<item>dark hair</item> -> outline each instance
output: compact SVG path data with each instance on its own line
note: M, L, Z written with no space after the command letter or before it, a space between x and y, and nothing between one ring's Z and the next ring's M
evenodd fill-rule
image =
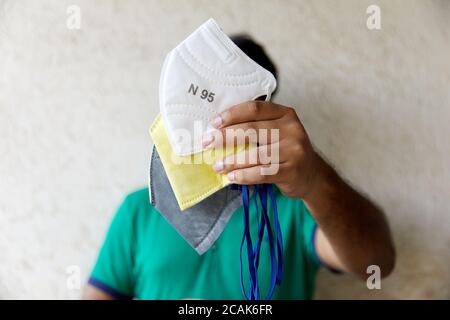
M240 49L252 59L260 65L272 73L278 82L278 73L276 67L266 53L263 47L254 41L249 35L245 34L237 34L235 35L231 35L230 38Z

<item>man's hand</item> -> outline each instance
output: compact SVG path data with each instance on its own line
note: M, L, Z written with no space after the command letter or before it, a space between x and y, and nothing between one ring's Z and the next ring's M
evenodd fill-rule
M333 268L354 273L364 278L367 277L367 266L378 265L383 276L390 274L395 264L395 251L388 225L381 210L342 180L332 167L327 164L315 151L294 109L269 102L257 101L250 101L232 107L219 114L212 124L225 139L214 139L218 134L207 135L203 141L204 146L210 148L221 148L225 142L228 147L236 142L236 130L256 132L256 141L259 145L244 151L246 161L235 161L239 156L227 158L214 164L216 172L227 173L230 181L239 184L275 183L285 195L294 198L302 198L315 218L319 226L315 239L316 250L322 262ZM267 163L261 163L261 155L274 148L279 150L279 171L272 175L264 175L261 169L267 167ZM269 138L271 129L279 129L278 139L264 141L259 134L259 129L267 129ZM249 161L257 158L257 162Z
M238 156L232 156L216 163L213 168L218 172L227 173L230 180L238 184L248 184L275 183L284 194L293 198L303 198L312 190L320 170L321 161L311 144L305 130L294 109L269 102L259 101L250 101L230 108L223 112L213 121L212 125L221 132L223 139L212 140L217 134L211 134L205 137L203 141L205 147L217 148L222 147L223 143L235 143L235 132L257 132L257 141L259 148L255 147L245 151L245 162L235 160L242 159ZM272 175L263 175L261 169L269 165L261 163L262 155L275 148L279 151L277 164L279 168L278 172ZM272 141L270 132L274 129L279 131L278 140ZM267 140L263 142L259 134L261 129L267 130ZM250 160L257 159L257 163Z

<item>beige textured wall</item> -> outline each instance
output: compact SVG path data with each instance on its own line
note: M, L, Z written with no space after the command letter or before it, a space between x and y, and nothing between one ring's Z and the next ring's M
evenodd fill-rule
M206 19L213 16L227 32L245 30L266 45L280 69L281 77L277 102L295 106L316 145L344 175L385 209L392 224L399 255L395 273L383 282L381 291L371 291L350 276L334 276L325 271L319 275L317 298L450 298L450 1L417 0L291 1L210 1L11 0L0 3L0 298L76 298L80 291L67 288L67 266L78 265L84 278L88 273L114 209L127 191L145 185L147 165L151 144L146 130L157 112L157 86L162 59L169 50ZM371 4L379 4L382 11L382 31L369 31L366 27L366 7ZM68 30L66 26L66 7L71 4L79 5L82 11L82 30Z

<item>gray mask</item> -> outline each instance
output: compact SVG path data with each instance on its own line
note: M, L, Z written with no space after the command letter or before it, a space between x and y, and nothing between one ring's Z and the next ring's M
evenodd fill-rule
M149 190L151 203L156 209L172 226L200 255L207 251L218 238L235 210L241 206L241 191L233 190L230 185L218 191L194 206L182 211L179 207L159 155L155 147L153 147L149 172Z

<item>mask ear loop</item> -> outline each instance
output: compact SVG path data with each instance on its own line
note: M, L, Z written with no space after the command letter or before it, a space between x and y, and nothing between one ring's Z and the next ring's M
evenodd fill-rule
M257 273L255 268L253 250L253 246L250 231L249 206L249 187L245 185L238 186L242 193L242 197L244 210L244 232L240 248L240 272L241 288L243 293L247 300L254 300L259 299L258 293L257 280ZM250 276L250 284L248 296L245 292L245 287L243 281L243 275L242 250L245 241L246 243L248 259L248 265Z
M277 264L276 255L272 228L268 214L268 210L267 201L268 197L267 194L267 190L268 184L263 184L258 186L259 188L258 194L262 207L262 215L266 223L265 223L268 235L269 250L270 254L271 266L271 276L269 292L267 294L265 298L266 300L270 300L273 294L275 287L276 283L276 279L277 273L276 274Z
M273 185L269 184L271 185L267 185L268 192L270 197L273 213L275 231L277 246L277 269L276 284L279 285L281 284L282 277L284 270L283 246L282 232L280 227L279 218L276 200L273 190Z
M271 184L263 184L261 185L255 185L254 194L258 225L258 234L255 245L253 247L250 230L250 212L249 186L243 185L237 185L235 188L241 190L242 194L244 214L244 232L240 248L240 275L241 289L244 295L247 300L259 300L260 296L258 280L258 270L261 245L263 241L265 230L267 230L268 241L270 253L271 267L271 272L270 287L265 299L270 300L274 292L275 286L280 285L284 268L283 261L283 250L282 235L279 220L275 196L273 192L273 188ZM244 242L246 242L249 273L250 274L248 292L247 294L243 279L243 265L242 254ZM271 206L273 213L274 229L273 231L268 213L268 201L269 197ZM259 197L261 205L261 214L259 208L257 201ZM273 232L275 230L275 240Z

